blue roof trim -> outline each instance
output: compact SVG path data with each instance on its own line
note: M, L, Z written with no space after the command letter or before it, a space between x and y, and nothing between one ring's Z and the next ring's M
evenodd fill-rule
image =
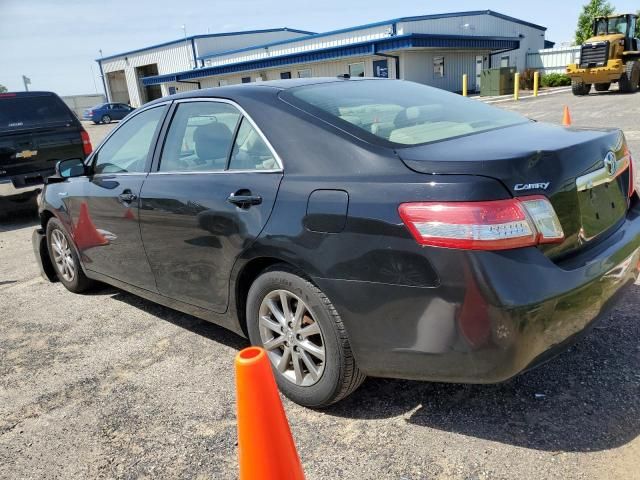
M399 22L406 22L447 18L451 18L469 16L488 15L517 23L541 30L546 32L546 27L541 26L490 10L472 11L448 13L417 16L403 17L351 27L319 33L309 35L305 37L281 40L233 50L225 51L197 57L200 60L236 53L264 48L306 40L320 38L333 35L370 28L387 25L392 26Z
M150 85L240 72L250 70L257 70L285 66L294 64L309 63L352 56L374 55L378 52L391 51L409 48L423 47L440 48L474 48L492 50L519 48L519 39L508 37L485 37L442 35L408 34L398 36L347 45L260 59L210 67L200 68L175 74L146 77L142 79L143 85Z
M202 34L190 36L145 47L124 52L96 59L97 62L108 60L149 50L182 42L206 38L243 35L259 33L269 33L283 31L287 31L304 35L314 35L317 33L285 27L281 28L277 28L257 30L253 30L232 32L208 34Z

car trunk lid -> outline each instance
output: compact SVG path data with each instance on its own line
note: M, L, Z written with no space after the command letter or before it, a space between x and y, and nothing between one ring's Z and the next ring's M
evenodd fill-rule
M559 258L595 244L613 230L624 217L628 208L630 182L629 161L623 135L619 130L570 129L547 124L530 122L514 126L414 147L397 149L398 155L410 169L423 174L463 174L484 176L500 180L514 197L542 194L549 198L563 227L566 239L560 244L540 246L550 258ZM605 158L614 163L612 171L610 165L605 165Z

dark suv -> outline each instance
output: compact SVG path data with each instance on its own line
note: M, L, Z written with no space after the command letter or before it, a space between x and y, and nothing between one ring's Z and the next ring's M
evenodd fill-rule
M89 137L76 116L56 94L49 92L0 93L0 196L8 196L21 195L37 188L44 183L44 179L54 173L54 168L57 161L69 158L85 158L92 150Z

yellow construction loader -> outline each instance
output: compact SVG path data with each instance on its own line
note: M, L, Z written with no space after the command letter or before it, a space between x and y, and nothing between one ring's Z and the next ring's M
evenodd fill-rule
M571 77L573 94L582 96L590 93L592 83L597 91L607 91L613 83L617 82L621 93L631 93L637 91L640 87L640 39L634 38L638 16L634 14L619 14L611 16L595 18L593 29L593 37L589 38L581 47L580 63L567 65L567 75Z

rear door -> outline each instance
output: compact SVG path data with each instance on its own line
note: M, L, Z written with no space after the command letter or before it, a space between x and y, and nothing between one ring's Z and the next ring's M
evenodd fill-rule
M139 195L150 165L156 142L168 105L159 105L142 111L121 124L104 142L91 159L90 175L74 182L72 188L67 189L68 197L65 202L70 208L73 224L74 240L83 257L84 264L87 269L151 291L156 291L155 280L143 249L138 221Z
M44 178L52 173L57 161L69 158L85 158L80 134L81 126L69 108L54 94L44 92L40 94L0 94L0 178L9 177L17 188L42 183Z
M123 119L127 114L129 110L129 109L122 104L113 104L113 111L112 109L114 119L119 120Z
M226 100L177 101L161 154L141 191L140 223L143 243L157 282L159 292L169 297L221 313L227 309L230 273L237 256L250 245L263 229L272 210L282 175L280 160L257 127L238 106Z

